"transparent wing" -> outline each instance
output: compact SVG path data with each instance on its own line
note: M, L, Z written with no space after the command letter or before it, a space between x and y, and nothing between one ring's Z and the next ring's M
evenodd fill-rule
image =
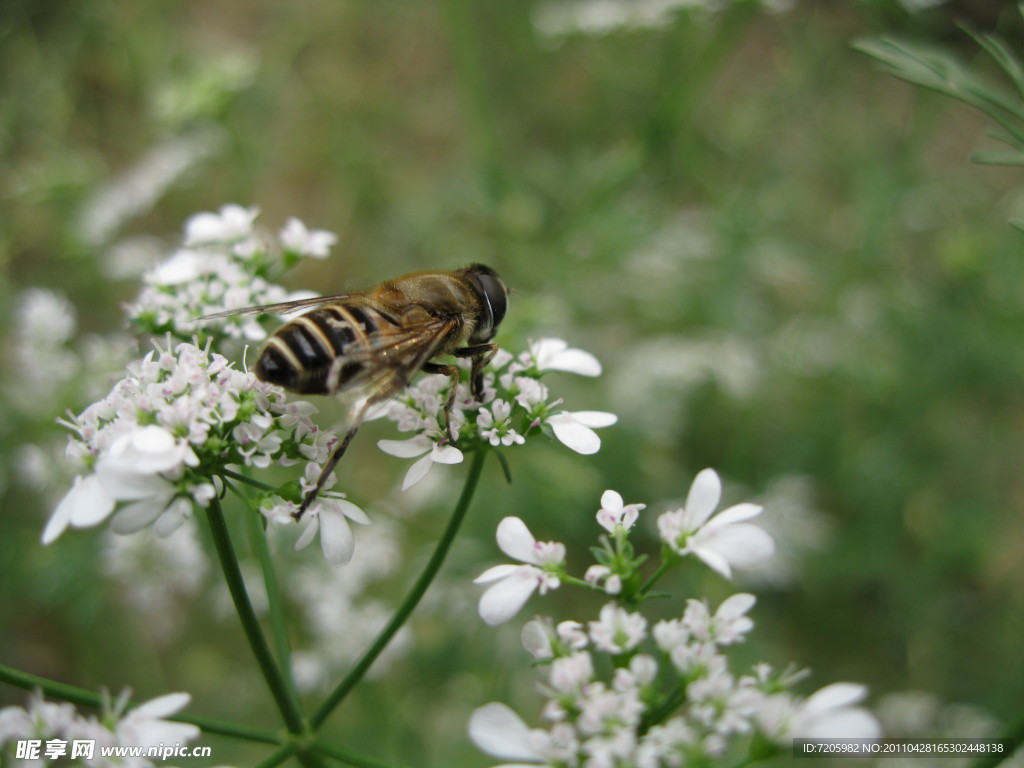
M223 311L198 318L196 322L234 316L241 316L265 314L288 314L302 309L313 308L350 297L354 294L342 294L330 296L300 299L278 303Z
M363 371L349 382L348 387L365 388L375 393L372 399L376 401L389 397L409 384L415 374L435 355L459 324L456 318L430 318L420 322L393 325L382 323L378 330L370 334L366 344L345 353L345 361L364 363Z

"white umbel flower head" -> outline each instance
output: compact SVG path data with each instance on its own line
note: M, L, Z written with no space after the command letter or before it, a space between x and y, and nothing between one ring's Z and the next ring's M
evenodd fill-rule
M493 583L482 595L479 605L479 612L484 621L492 625L502 624L512 618L536 590L540 589L541 595L560 586L559 572L563 568L566 553L564 544L556 542L538 542L521 519L517 517L505 517L497 528L497 541L501 550L514 559L521 561L522 565L509 564L494 566L476 578L475 583Z
M721 497L721 482L715 470L705 469L698 474L692 484L684 507L661 515L658 519L659 532L663 541L677 553L683 555L694 554L714 570L729 578L733 567L744 569L755 567L766 561L774 551L774 541L762 528L744 521L761 514L763 507L748 503L738 504L722 511L712 517Z

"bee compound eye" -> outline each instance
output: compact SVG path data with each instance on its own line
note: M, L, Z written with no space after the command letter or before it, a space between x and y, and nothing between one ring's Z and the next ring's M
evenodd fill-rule
M507 312L507 290L504 284L496 274L483 273L476 276L482 292L490 311L490 328L492 337Z

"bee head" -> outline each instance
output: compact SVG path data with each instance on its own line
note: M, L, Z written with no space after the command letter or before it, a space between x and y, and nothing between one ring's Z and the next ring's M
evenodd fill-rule
M482 315L470 341L473 344L487 343L493 339L501 322L506 314L509 289L494 270L482 264L473 264L460 271L466 280L479 295L483 309Z

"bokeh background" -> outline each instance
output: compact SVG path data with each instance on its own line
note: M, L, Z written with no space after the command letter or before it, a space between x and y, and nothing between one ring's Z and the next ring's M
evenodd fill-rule
M6 2L0 12L0 323L4 335L0 421L0 662L92 689L131 686L142 700L175 689L193 693L191 712L275 726L274 714L219 581L202 525L173 546L140 537L117 542L100 531L72 531L47 549L38 544L41 527L70 480L57 463L65 435L54 419L99 397L132 351L120 307L136 295L142 270L173 251L187 216L231 202L260 207L260 225L276 231L290 215L340 235L329 261L304 264L286 278L290 287L341 293L408 271L484 261L516 289L500 342L519 351L528 337L559 335L603 360L602 378L559 382L571 409L604 409L621 416L594 458L535 442L510 455L512 486L492 462L453 558L396 651L332 718L331 732L348 747L413 765L490 765L464 738L466 718L482 702L505 699L534 722L539 703L514 624L495 631L478 621L470 578L500 559L492 533L503 514L521 515L540 538L566 541L583 568L601 492L611 487L657 511L683 497L695 472L713 465L726 480L728 497L760 499L782 550L775 566L736 582L758 594L757 631L738 657L811 667L806 693L836 679L869 683L873 705L918 712L909 735L957 734L1019 719L1024 693L1024 451L1024 260L1022 236L1007 223L1024 208L1018 170L971 164L970 151L990 145L984 116L888 76L850 45L855 38L885 33L929 41L974 62L978 50L956 23L999 31L1019 50L1021 23L1008 3L818 2L683 4L612 0L585 5L564 0L396 2ZM433 487L397 494L404 466L372 447L387 428L371 424L345 461L341 482L377 521L350 570L329 571L315 552L280 553L311 698L345 666L421 565L458 490L464 467L435 472ZM44 287L74 307L76 331L52 330L49 345L28 333L26 289ZM601 601L565 590L527 609L590 618ZM208 736L217 764L252 765L267 753L261 748ZM719 600L736 587L697 571L678 588ZM23 703L25 692L2 686L0 704Z

